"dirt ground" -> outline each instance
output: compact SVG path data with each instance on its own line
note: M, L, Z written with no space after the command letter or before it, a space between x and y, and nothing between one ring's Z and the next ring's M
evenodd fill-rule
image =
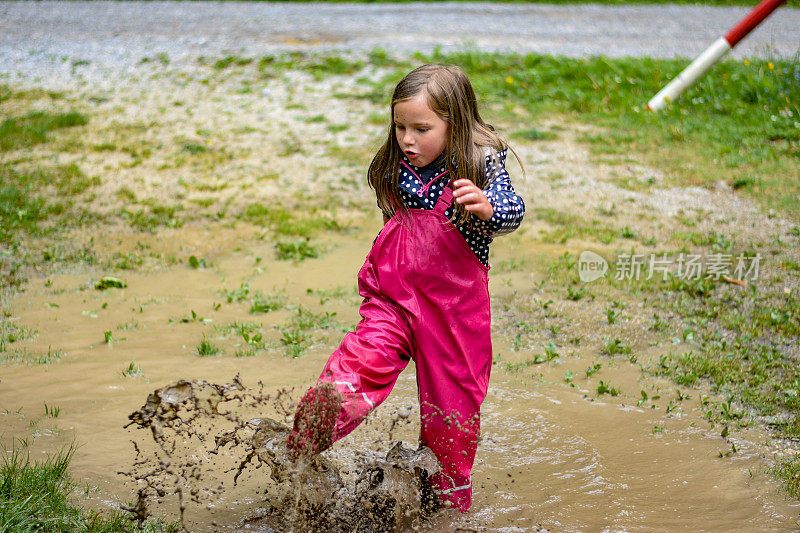
M215 58L177 69L154 57L102 83L84 79L79 65L65 79L14 80L16 91L40 88L63 91L59 98L29 96L6 103L2 114L16 115L35 109L77 109L89 117L88 125L55 132L47 143L3 153L4 160L22 166L75 164L95 183L78 197L76 205L92 215L59 234L60 242L31 239L22 247L30 254L46 246L59 261L42 261L25 272L26 283L2 299L4 331L24 332L5 350L0 368L0 417L4 444L23 438L36 454L48 453L73 440L79 445L71 470L85 488L76 498L101 510L131 500L136 487L118 473L130 464L136 431L121 428L153 389L181 378L227 381L238 373L246 384L294 388L295 399L314 381L328 355L359 318L355 276L381 223L373 192L365 184L365 168L388 126L387 109L363 96L383 71L370 65L355 74L315 76L301 65L264 75L253 62L214 69ZM527 204L526 220L517 232L497 239L490 254L495 363L474 477L475 505L466 516L443 515L427 525L431 530L600 530L737 529L745 522L760 531L797 529L799 510L766 472L777 457L794 451L789 443L776 441L757 423L724 430L707 418L708 389L677 387L656 371L661 356L696 350L686 322L612 269L599 280L573 285L581 252L591 250L613 264L624 253L658 254L675 249L680 232L729 236L735 250L777 238L797 248L789 222L763 211L723 183L714 189L674 187L660 170L643 166L633 157L597 157L578 137L595 129L564 118L521 117L521 123L549 133L542 141L511 140L526 171L509 162L513 184ZM189 511L195 529L237 529L260 508L259 490L270 481L257 470L215 506ZM334 447L332 459L345 462L349 450L392 444L384 435L392 414L406 407L417 409L412 368L371 421ZM765 250L760 272L767 280L779 258ZM104 275L124 280L125 288L95 288ZM393 436L414 443L417 427L411 423ZM496 122L496 128L509 134L521 124ZM785 290L796 289L796 280L784 278ZM559 232L583 227L561 239Z

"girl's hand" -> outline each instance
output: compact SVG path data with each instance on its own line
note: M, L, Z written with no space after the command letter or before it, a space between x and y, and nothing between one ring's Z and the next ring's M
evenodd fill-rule
M490 219L493 214L493 207L481 189L480 189L468 179L460 179L453 182L454 191L453 195L456 203L463 204L465 209L469 212L474 214L480 219L485 221Z

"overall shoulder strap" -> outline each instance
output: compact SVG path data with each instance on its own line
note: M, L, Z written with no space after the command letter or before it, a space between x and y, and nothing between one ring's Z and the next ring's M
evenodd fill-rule
M438 199L436 204L433 209L435 211L443 214L453 203L453 191L451 187L451 182L448 182L443 189L441 194Z

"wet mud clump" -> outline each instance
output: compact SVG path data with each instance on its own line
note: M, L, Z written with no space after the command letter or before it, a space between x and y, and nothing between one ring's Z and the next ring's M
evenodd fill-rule
M132 440L135 456L131 470L119 473L134 479L139 487L136 504L122 507L141 522L157 507L161 513L176 510L185 528L195 530L204 520L212 528L220 524L201 518L223 508L233 499L252 501L254 509L231 525L266 531L395 531L416 529L439 508L438 501L427 484L427 479L439 470L439 465L433 453L425 447L413 449L397 441L386 454L356 451L347 454L347 463L332 460L324 454L292 460L286 445L292 428L275 419L289 418L295 409L290 392L284 390L266 394L261 383L254 389L247 389L237 376L231 383L223 385L195 380L181 380L151 392L142 408L129 415L131 427L148 429L151 438ZM252 415L260 412L274 414L274 418Z

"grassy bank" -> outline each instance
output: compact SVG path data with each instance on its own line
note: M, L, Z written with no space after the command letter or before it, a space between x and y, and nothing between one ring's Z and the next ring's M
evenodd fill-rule
M468 73L481 100L489 105L492 115L518 128L511 135L524 140L541 140L543 133L532 126L549 118L597 127L596 131L581 136L596 155L621 162L634 157L667 173L672 185L714 187L721 182L800 223L800 58L725 60L665 110L656 114L645 109L649 99L688 65L689 60L655 60L647 58L571 58L532 54L525 55L466 52L415 56L414 61L396 61L379 49L371 53L369 63L391 71L364 96L384 105L395 83L414 65L425 61L460 65ZM273 76L285 70L303 69L318 77L353 74L366 65L364 61L294 54L277 57L247 58L232 56L212 63L220 74L232 65L254 64L263 76Z
M69 477L68 466L75 448L69 448L43 461L31 463L30 456L21 449L16 449L4 456L0 469L0 532L61 531L76 531L97 533L123 531L150 532L170 532L179 530L179 526L152 522L145 523L140 526L134 523L121 512L106 516L79 508L70 502L70 495L76 491L77 486Z

